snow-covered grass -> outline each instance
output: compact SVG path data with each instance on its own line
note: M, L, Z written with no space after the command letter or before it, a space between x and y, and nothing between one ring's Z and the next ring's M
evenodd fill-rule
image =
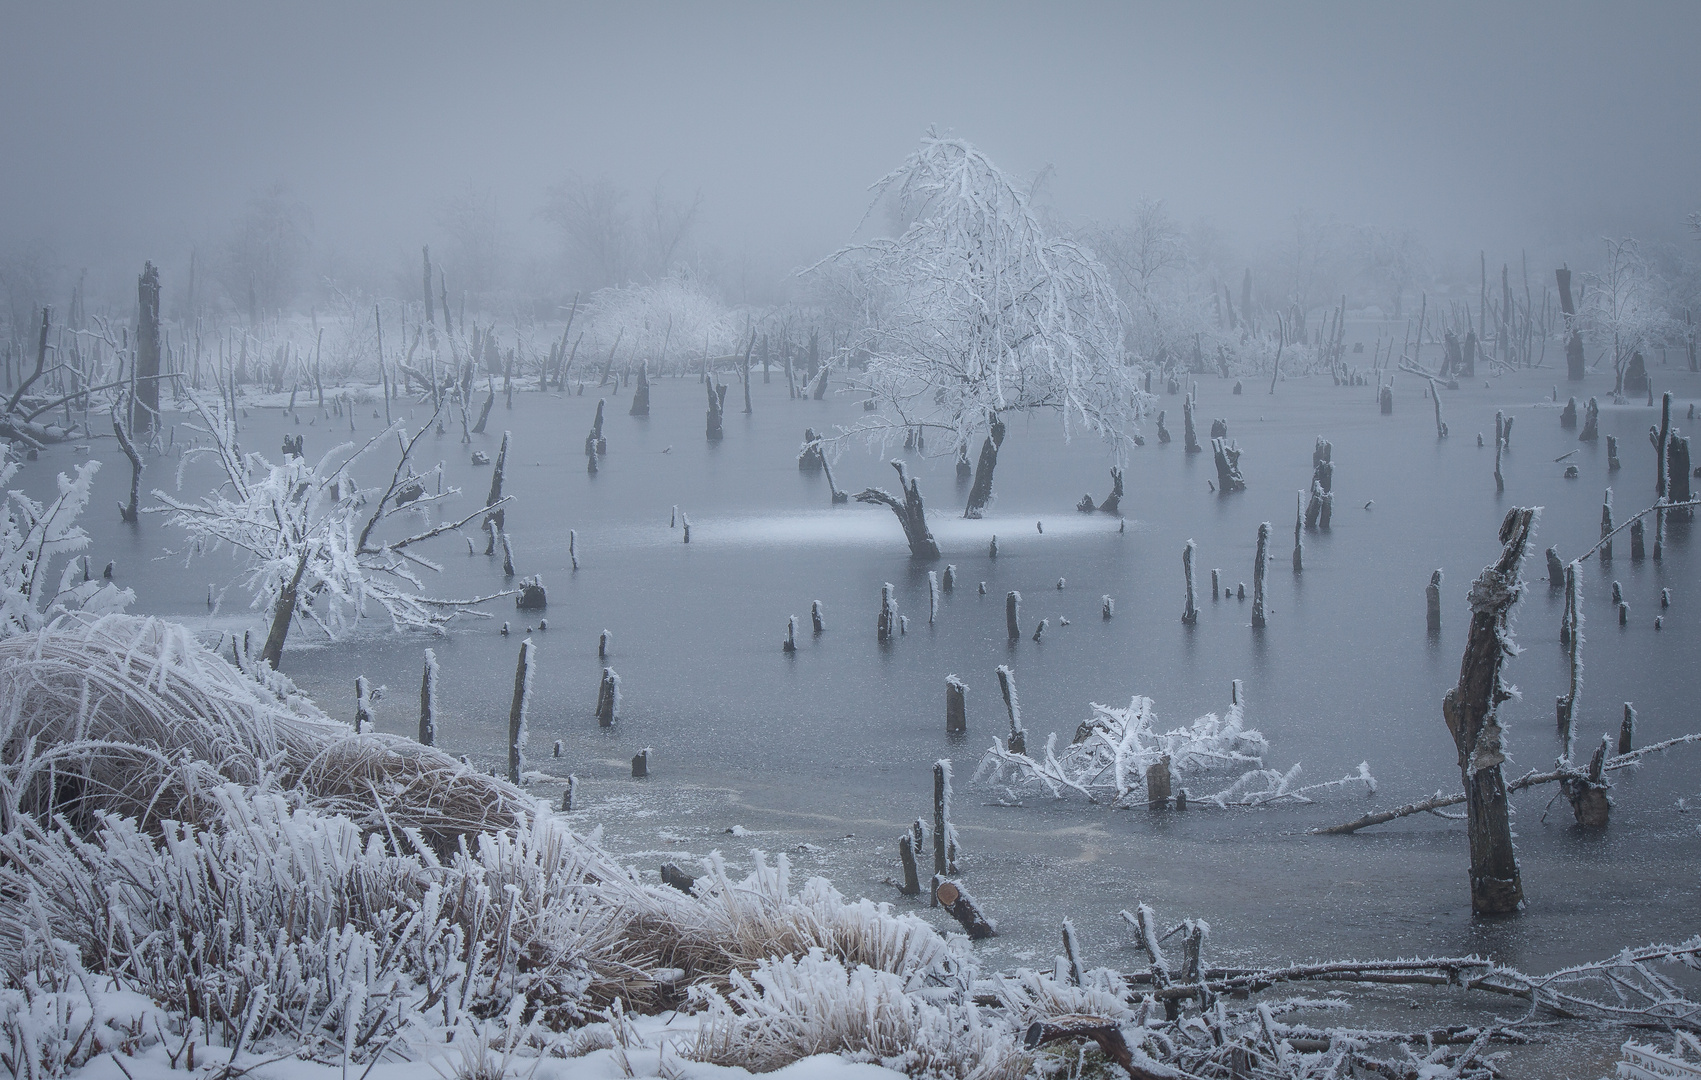
M866 899L849 900L819 877L793 888L788 861L755 853L753 872L736 880L713 854L688 892L649 882L522 790L407 740L358 732L325 716L268 667L249 675L202 648L180 627L147 617L68 615L0 644L0 1069L29 1080L167 1080L185 1069L210 1080L419 1080L424 1067L453 1080L784 1075L800 1080L867 1080L895 1076L990 1080L1103 1071L1103 1058L1071 1037L1046 1047L1046 1027L1115 1031L1114 1048L1150 1075L1221 1075L1238 1061L1271 1078L1339 1077L1348 1066L1390 1076L1369 1048L1383 1044L1467 1078L1486 1078L1489 1041L1525 1038L1508 1025L1447 1035L1308 1027L1278 1018L1343 1006L1295 997L1226 1008L1236 992L1307 980L1448 978L1572 1015L1701 1031L1701 1010L1652 967L1701 967L1701 938L1532 979L1478 958L1312 965L1270 970L1212 968L1200 957L1205 925L1188 919L1166 935L1142 907L1149 973L1084 968L1075 952L1055 969L984 973L968 940ZM1205 768L1257 759L1265 744L1236 711L1153 735L1149 701L1126 710L1101 710L1079 743L1162 751ZM1180 967L1163 962L1159 940L1181 934Z

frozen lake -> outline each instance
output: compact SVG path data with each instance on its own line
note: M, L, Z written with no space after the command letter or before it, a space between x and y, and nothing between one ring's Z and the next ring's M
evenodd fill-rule
M1497 554L1496 527L1511 505L1544 506L1514 623L1523 652L1507 668L1523 697L1508 704L1513 776L1554 762L1554 697L1564 686L1559 593L1547 587L1541 551L1554 544L1567 559L1597 538L1602 490L1611 483L1621 515L1653 502L1652 407L1603 405L1599 444L1560 428L1551 368L1442 394L1452 437L1440 442L1419 380L1400 376L1393 417L1379 416L1372 387L1342 388L1316 378L1245 388L1211 377L1198 382L1200 439L1219 416L1244 451L1245 493L1214 495L1211 455L1183 453L1180 397L1161 396L1176 441L1160 446L1153 423L1126 467L1125 533L1113 517L1077 513L1077 500L1109 491L1108 449L1087 437L1067 442L1052 417L1015 418L1005 443L989 517L965 522L951 460L910 453L944 557L935 565L912 562L891 512L854 503L830 507L826 479L795 467L801 435L862 417L855 400L787 401L783 380L754 381L752 417L733 384L721 443L704 440L704 391L695 378L655 380L649 418L628 418L629 390L608 394L607 457L587 476L581 447L598 397L519 393L467 447L456 423L423 442L422 469L442 457L463 514L482 504L491 469L468 461L512 431L507 519L520 575L541 574L550 591L530 733L533 766L582 778L580 816L646 872L718 849L745 865L751 848L787 853L798 874L826 873L842 891L922 908L896 892L896 836L912 818L929 816L932 761L954 760L963 878L1001 928L984 947L992 964L1049 963L1061 917L1073 917L1092 964L1141 964L1116 912L1146 901L1171 921L1192 914L1214 924L1210 959L1481 953L1532 972L1695 931L1701 835L1676 802L1701 790L1701 751L1685 747L1614 777L1616 810L1605 835L1579 834L1563 799L1542 819L1552 786L1513 797L1528 909L1512 919L1470 917L1463 825L1422 816L1347 837L1312 837L1306 830L1460 785L1439 701L1458 676L1471 578ZM1165 727L1228 706L1231 679L1243 682L1249 722L1271 740L1270 764L1319 782L1369 762L1380 791L1324 795L1315 806L1154 814L1029 796L1021 807L968 778L1004 720L993 669L1015 668L1032 747L1054 730L1065 745L1094 702L1123 706L1135 693L1153 698ZM1581 754L1635 702L1642 744L1697 729L1701 579L1690 526L1674 524L1662 561L1587 562ZM379 612L365 631L333 646L298 626L281 666L332 715L352 716L355 675L389 687L376 712L381 730L413 734L423 649L435 648L443 669L439 744L489 764L503 757L515 652L530 620L504 600L440 638L393 634ZM128 485L128 467L109 438L91 449L105 463L89 515L94 566L113 558L140 611L186 620L207 638L264 624L235 586L209 614L206 585L233 577L224 553L183 565L181 539L153 515L131 530L111 510ZM1331 532L1305 536L1305 573L1290 570L1295 493L1308 485L1314 437L1334 443L1336 509ZM346 418L250 407L243 442L275 456L283 432L304 433L309 457L348 437ZM500 563L450 536L427 551L446 568L432 591L462 596L504 588ZM1272 522L1268 629L1250 629L1251 602L1206 598L1211 568L1251 588L1257 524ZM859 443L842 446L833 471L842 489L895 485L886 457ZM597 727L598 633L607 628L624 693L619 723ZM882 582L894 582L909 633L880 646L874 628ZM1201 595L1198 625L1182 626L1182 547L1196 539ZM944 734L944 679L955 672L969 685L967 736ZM1494 493L1494 411L1516 417L1503 496ZM33 493L82 456L55 446L23 473ZM959 583L928 626L926 571L951 563ZM1441 633L1426 632L1424 587L1437 566L1446 572ZM1697 376L1655 366L1655 384L1694 401ZM1003 594L1022 592L1022 640L1006 642ZM170 484L175 460L151 463L143 491ZM630 780L628 759L652 746L651 777ZM1605 434L1617 435L1625 469L1608 477ZM789 614L803 627L796 655L780 651ZM199 496L212 474L192 465L181 494ZM1632 613L1622 628L1608 594L1619 580ZM690 515L691 544L668 526L673 505ZM808 634L810 601L824 602L827 632ZM362 440L381 427L368 404L355 419ZM1653 628L1662 586L1675 596L1661 632ZM567 530L576 529L582 570L569 568ZM1115 597L1115 618L1100 619L1100 595Z

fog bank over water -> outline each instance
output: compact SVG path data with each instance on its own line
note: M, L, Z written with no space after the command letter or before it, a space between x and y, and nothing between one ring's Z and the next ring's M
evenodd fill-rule
M1160 199L1182 223L1206 222L1248 249L1286 236L1295 215L1416 230L1433 250L1563 248L1608 234L1676 238L1701 171L1700 78L1692 57L1701 15L1696 4L1424 4L1073 5L1064 9L969 5L796 8L785 5L504 5L488 10L437 4L285 5L8 5L0 18L0 137L11 163L0 177L0 241L47 243L66 266L128 266L214 243L255 197L279 184L308 211L320 269L350 278L386 271L442 227L444 201L476 192L516 253L551 264L561 244L539 212L551 186L572 175L609 178L642 204L658 186L669 200L702 202L690 243L742 289L772 290L785 271L818 258L848 237L866 208L867 190L931 125L974 142L1014 174L1049 173L1045 201L1067 220L1118 218L1138 198Z

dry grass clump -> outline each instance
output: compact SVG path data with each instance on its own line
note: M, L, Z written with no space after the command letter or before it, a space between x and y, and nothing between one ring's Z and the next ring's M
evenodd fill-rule
M163 820L196 823L208 814L208 792L226 782L255 786L266 776L327 812L346 814L365 827L414 828L440 849L451 849L461 834L512 828L530 815L530 802L517 790L478 773L448 755L405 739L352 732L346 724L328 718L278 674L267 671L264 685L213 654L180 625L156 618L109 614L103 617L63 616L39 632L0 639L0 831L8 830L20 814L44 819L59 813L86 831L101 812L131 817L150 830Z

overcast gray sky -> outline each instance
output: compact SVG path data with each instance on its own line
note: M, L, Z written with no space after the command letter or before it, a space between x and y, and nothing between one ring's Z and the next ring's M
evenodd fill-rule
M1685 213L1701 208L1701 3L983 4L344 4L0 3L1 239L46 237L74 258L129 261L218 231L259 191L280 180L313 211L318 244L399 252L428 228L434 202L467 183L493 191L519 228L545 229L532 215L548 184L573 171L704 195L703 237L787 266L820 255L846 238L865 206L865 187L909 152L929 123L973 141L1013 172L1054 165L1053 203L1064 216L1114 218L1140 195L1163 199L1183 221L1206 219L1247 243L1270 236L1301 209L1345 221L1417 226L1443 246L1531 246L1610 233L1674 235Z

